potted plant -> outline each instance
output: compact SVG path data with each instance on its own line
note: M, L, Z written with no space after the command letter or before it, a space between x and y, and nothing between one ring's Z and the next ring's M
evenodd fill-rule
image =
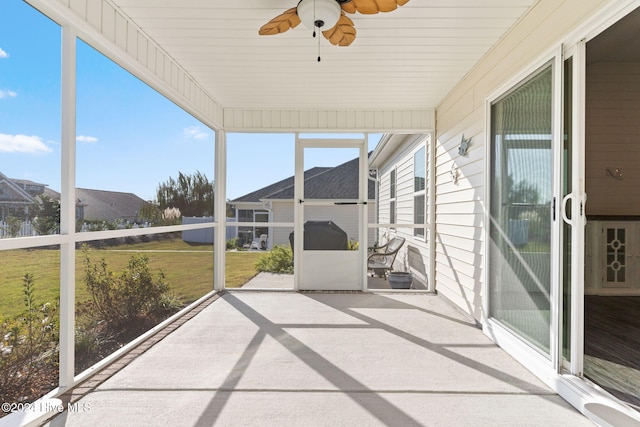
M412 276L410 272L394 271L390 271L388 274L388 278L391 289L410 289L412 284Z

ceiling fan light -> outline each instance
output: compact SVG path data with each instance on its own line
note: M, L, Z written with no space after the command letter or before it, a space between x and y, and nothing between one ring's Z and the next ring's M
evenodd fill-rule
M312 29L318 28L324 31L332 28L336 25L341 14L341 8L339 4L336 0L301 0L297 7L297 13L302 22L307 28Z

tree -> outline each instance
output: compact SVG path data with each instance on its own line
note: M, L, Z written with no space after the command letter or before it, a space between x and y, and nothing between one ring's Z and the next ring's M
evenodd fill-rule
M149 222L153 224L158 224L161 220L161 212L157 204L151 202L145 201L140 208L138 216L139 216L140 220Z
M39 202L34 204L32 208L33 216L33 222L36 230L39 235L44 235L53 234L58 231L60 223L60 201L53 199L45 194L38 195Z
M170 177L168 181L162 183L158 186L156 194L159 210L163 211L168 208L177 208L183 216L212 216L214 208L214 186L213 182L208 180L206 176L197 170L193 175L188 175L180 172L176 181Z

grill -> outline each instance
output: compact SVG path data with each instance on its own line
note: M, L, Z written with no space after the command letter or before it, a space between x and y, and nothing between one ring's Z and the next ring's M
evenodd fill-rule
M348 238L346 232L343 230L332 221L307 221L304 225L304 250L348 250ZM294 248L294 232L289 234L289 239L292 249Z

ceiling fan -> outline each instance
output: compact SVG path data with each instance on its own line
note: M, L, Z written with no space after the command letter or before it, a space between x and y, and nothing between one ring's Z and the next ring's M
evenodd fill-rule
M320 30L326 39L331 43L338 46L348 46L356 39L356 30L353 22L345 13L375 14L381 12L389 12L394 10L399 6L406 4L410 0L300 0L297 6L289 9L277 16L261 27L259 31L259 35L273 35L282 33L296 27L302 22L309 28L314 30L314 37L316 29Z

